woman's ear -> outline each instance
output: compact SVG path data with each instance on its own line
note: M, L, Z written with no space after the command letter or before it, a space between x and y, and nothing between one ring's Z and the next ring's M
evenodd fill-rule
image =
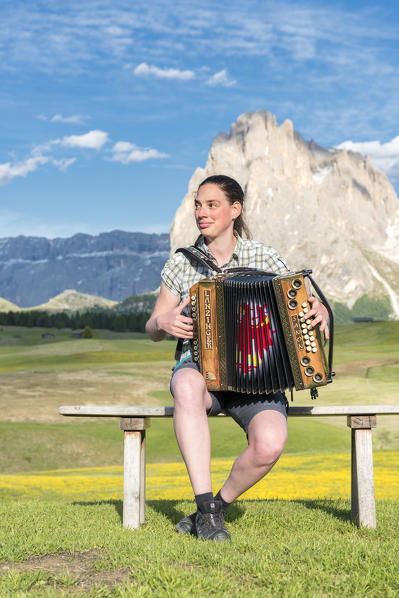
M232 204L232 218L233 220L237 219L240 215L242 211L242 206L240 202L237 201Z

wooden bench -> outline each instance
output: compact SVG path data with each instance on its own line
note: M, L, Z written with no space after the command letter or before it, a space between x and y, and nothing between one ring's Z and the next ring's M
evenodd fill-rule
M146 430L150 425L150 418L173 418L173 406L108 406L77 405L59 407L59 413L64 416L93 417L120 417L120 429L124 431L124 481L123 526L129 528L139 528L145 519L145 444ZM351 429L351 519L360 527L376 528L376 521L372 443L372 428L376 427L376 415L399 415L399 405L382 405L378 406L289 406L289 417L347 416L347 424Z

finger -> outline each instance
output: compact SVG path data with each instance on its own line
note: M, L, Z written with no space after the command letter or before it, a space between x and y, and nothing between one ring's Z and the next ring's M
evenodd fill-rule
M319 314L314 317L311 323L312 327L314 327L318 324L324 321L321 315Z
M175 323L174 328L178 330L187 331L192 331L193 329L193 325L189 323L181 322L177 320Z
M184 323L193 325L193 319L187 316L179 315L177 318L178 321Z
M186 306L190 303L190 297L188 297L185 301L179 304L178 309L179 312L182 312Z

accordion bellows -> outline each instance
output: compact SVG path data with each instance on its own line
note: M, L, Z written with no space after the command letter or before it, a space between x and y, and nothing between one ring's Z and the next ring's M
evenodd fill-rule
M310 309L303 271L281 276L254 271L218 275L200 281L191 287L191 313L198 335L193 341L193 358L198 363L209 390L231 390L243 393L260 394L282 391L293 388L297 390L311 389L328 383L327 364L318 327L313 328L306 314Z

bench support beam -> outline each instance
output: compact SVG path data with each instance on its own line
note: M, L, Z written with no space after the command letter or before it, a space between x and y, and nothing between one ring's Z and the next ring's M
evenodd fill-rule
M351 428L351 520L360 527L376 528L376 515L374 481L372 443L372 428L376 427L376 415L367 415L365 416L348 416L347 426Z
M145 490L146 486L145 477L145 450L146 430L150 424L150 418L132 418L124 417L120 419L120 429L124 431L124 479L123 526L132 529L137 529L145 520Z

